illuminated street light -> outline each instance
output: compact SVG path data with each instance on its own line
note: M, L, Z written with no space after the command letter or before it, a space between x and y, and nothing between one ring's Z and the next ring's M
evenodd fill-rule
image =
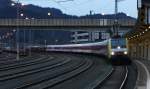
M21 2L21 6L24 6L26 4L22 3Z
M25 15L22 13L19 15L22 17Z
M11 3L11 6L15 6L15 4L13 3Z
M105 13L102 13L102 15L105 15Z
M128 16L129 16L129 14L125 14Z
M49 11L48 16L51 16L51 13Z
M27 17L24 19L28 20L30 18Z

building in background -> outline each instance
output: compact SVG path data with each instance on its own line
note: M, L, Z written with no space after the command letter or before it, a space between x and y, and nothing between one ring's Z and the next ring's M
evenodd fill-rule
M83 43L92 42L96 42L108 39L111 37L111 32L110 34L109 30L103 29L100 31L72 31L71 38L71 42L74 43ZM120 28L119 32L118 32L120 36L124 36L124 34L125 34L129 31L133 29L131 28L126 28L128 29Z
M99 31L72 31L72 33L71 38L72 38L71 42L74 43L82 43L91 42L100 41L101 39L101 32Z
M138 0L138 5L137 3L138 11L138 18L135 26L133 30L129 32L128 33L126 36L128 39L128 40L129 56L133 59L137 59L144 60L142 59L146 60L150 60L150 0Z
M77 31L75 30L71 32L71 43L85 43L92 42L96 42L108 39L113 35L114 31L114 27L113 26L109 27L111 26L106 27L108 26L105 26L103 27L90 28L89 26L89 29L93 29L89 31L89 30L86 31L82 28L81 30L77 29ZM122 37L128 32L134 28L132 27L122 27L120 26L118 31L118 35L120 35ZM131 18L131 21L134 22L136 21L132 21L132 19ZM130 22L130 18L128 21Z

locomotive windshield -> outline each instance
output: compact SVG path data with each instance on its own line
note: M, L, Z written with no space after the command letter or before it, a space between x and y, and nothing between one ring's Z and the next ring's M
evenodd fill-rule
M114 48L121 47L122 48L126 48L126 39L124 38L119 38L117 39L111 39L111 47Z

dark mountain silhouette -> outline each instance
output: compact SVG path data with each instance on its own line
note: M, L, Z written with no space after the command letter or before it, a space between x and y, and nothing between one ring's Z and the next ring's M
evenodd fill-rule
M55 8L44 8L30 4L29 5L21 6L21 3L17 5L15 2L14 2L10 0L0 0L0 18L16 18L17 16L17 6L19 7L19 13L23 13L24 15L24 17L33 18L38 18L36 19L43 18L41 19L56 18L79 18L77 19L84 18L94 18L98 19L102 18L113 19L115 18L115 15L113 14L107 14L109 15L105 14L107 15L95 14L87 15L78 17L78 16L69 15L65 14L60 10ZM116 16L118 17L116 18L124 18L135 19L131 17L126 15L127 14L122 13L118 13ZM51 16L48 16L48 12L52 13L51 14ZM15 5L13 6L10 4L14 3Z

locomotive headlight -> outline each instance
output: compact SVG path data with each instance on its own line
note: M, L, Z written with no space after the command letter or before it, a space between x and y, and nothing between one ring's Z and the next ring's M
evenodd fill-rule
M118 45L117 49L121 49L120 45L119 47Z
M126 55L127 53L125 50L124 54Z
M111 52L111 55L115 55L115 53L113 52Z

